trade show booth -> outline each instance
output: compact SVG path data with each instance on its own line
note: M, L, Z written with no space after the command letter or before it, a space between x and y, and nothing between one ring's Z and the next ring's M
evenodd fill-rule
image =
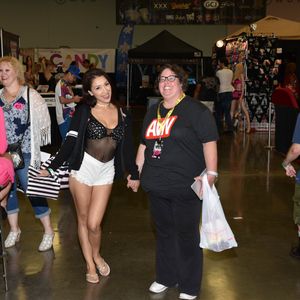
M128 59L127 100L127 107L132 103L146 104L148 96L148 106L150 101L157 101L159 98L154 89L154 85L157 74L157 70L160 65L170 63L175 63L183 66L189 73L189 82L194 85L202 73L202 61L203 55L202 51L190 45L172 34L166 30L164 30L150 40L139 46L128 51Z
M227 57L233 68L238 58L240 53L244 53L244 64L246 72L245 89L245 97L252 125L257 130L275 130L275 111L271 101L273 93L279 84L279 69L284 60L293 53L294 57L299 60L300 44L300 23L272 16L268 16L262 19L243 27L237 31L227 36L224 40L225 44L223 50L223 52ZM294 117L285 121L291 123L289 127L294 127L295 123ZM278 136L280 130L278 129L281 125L277 122L276 126L277 134L277 141L281 140ZM276 148L279 147L282 153L282 147L277 144Z

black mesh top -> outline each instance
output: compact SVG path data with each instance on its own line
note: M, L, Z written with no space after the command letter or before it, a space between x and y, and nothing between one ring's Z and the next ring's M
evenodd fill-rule
M102 162L107 162L111 160L115 156L115 152L118 144L122 139L124 135L124 127L119 117L118 125L112 129L107 128L101 123L91 114L90 118L87 125L86 142L85 151L90 155Z

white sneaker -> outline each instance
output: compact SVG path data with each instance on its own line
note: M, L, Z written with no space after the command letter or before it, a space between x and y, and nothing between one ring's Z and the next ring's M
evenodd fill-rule
M54 233L52 234L44 234L43 237L42 241L39 246L38 250L42 252L51 249L53 245Z
M20 228L19 230L15 232L16 231L10 231L4 243L5 247L5 248L9 248L15 246L16 242L19 242L21 233L21 232Z
M180 293L179 298L179 299L192 300L197 298L197 296L195 296L183 293Z
M158 283L155 281L150 285L149 290L151 292L156 293L160 293L166 290L167 288L168 290L168 287Z

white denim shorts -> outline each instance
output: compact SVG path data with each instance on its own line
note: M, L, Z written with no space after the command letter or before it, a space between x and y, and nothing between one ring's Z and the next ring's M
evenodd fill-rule
M96 159L87 153L85 152L81 166L79 170L71 170L71 176L81 183L91 186L111 184L113 183L115 172L114 163L114 159L104 163Z

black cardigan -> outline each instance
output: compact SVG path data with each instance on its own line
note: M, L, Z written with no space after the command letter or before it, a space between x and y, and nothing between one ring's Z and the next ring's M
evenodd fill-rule
M67 162L70 170L79 170L84 156L85 134L87 125L91 112L91 107L83 103L76 106L76 109L71 121L70 127L66 138L59 151L49 166L51 169L55 170L61 166L65 162ZM114 162L115 166L115 180L124 177L125 170L131 175L131 179L136 180L140 179L137 166L135 162L132 132L132 124L130 115L128 111L119 109L119 118L121 117L125 129L125 133L117 148Z

